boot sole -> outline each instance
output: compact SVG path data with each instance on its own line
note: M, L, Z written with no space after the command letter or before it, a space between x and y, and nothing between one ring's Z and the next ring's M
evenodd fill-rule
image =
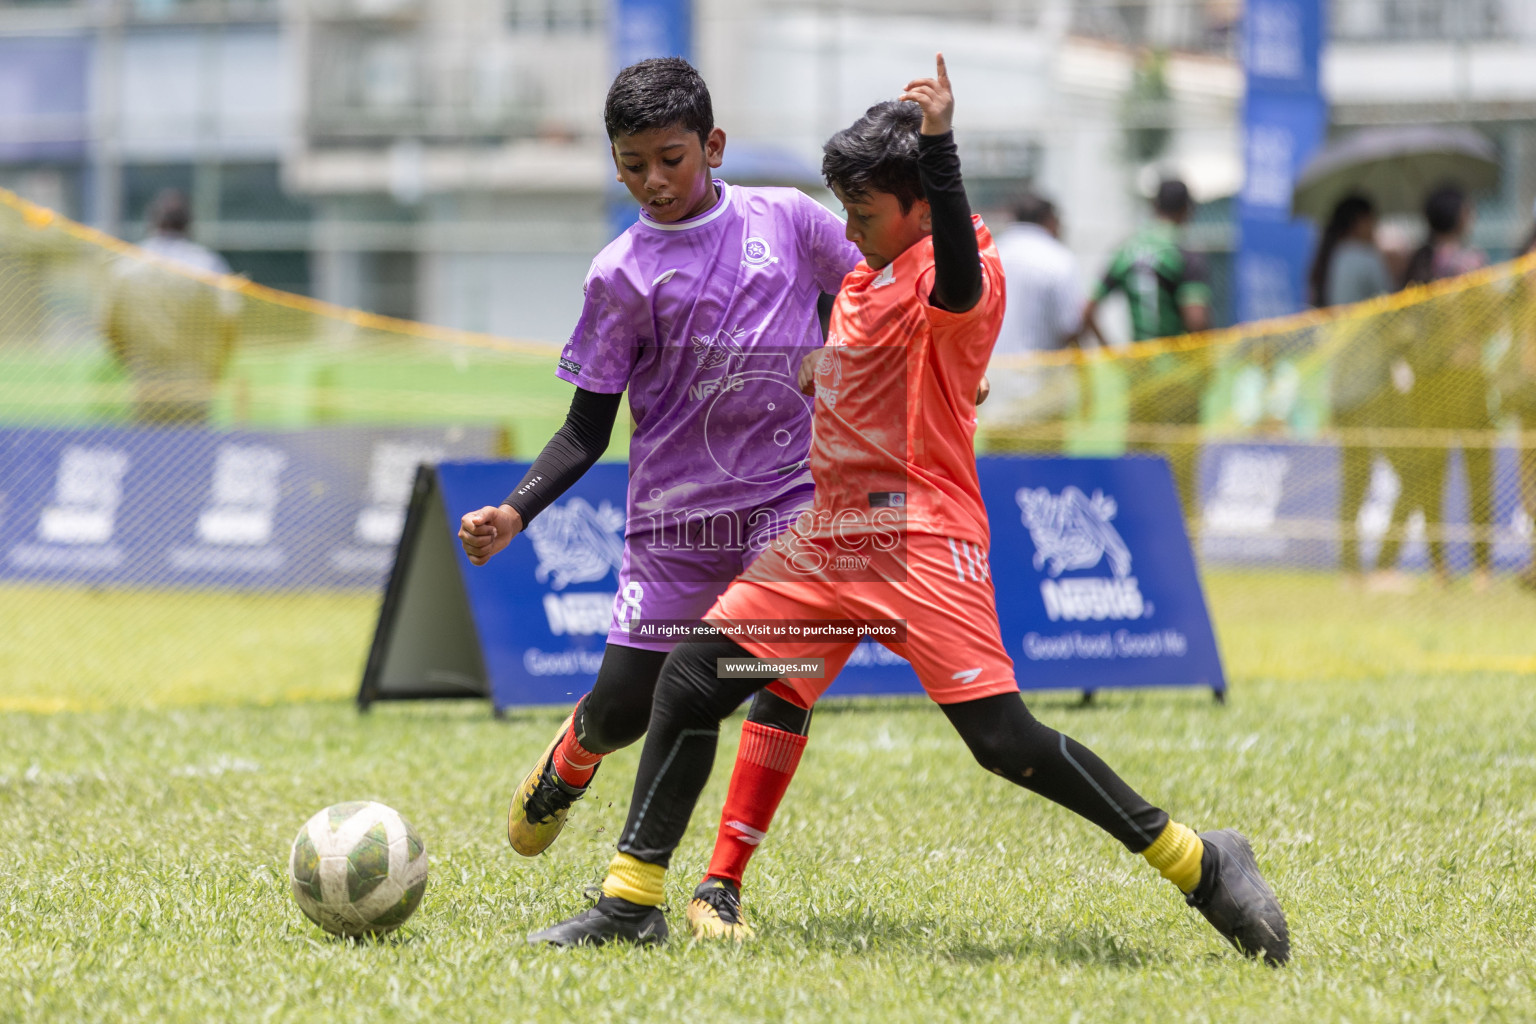
M555 840L563 829L568 809L557 812L551 825L541 827L528 822L525 811L527 800L535 790L545 765L549 764L552 753L572 724L573 719L568 717L562 724L534 767L524 778L509 808L507 824L508 840L514 851L526 857L534 857L545 851Z

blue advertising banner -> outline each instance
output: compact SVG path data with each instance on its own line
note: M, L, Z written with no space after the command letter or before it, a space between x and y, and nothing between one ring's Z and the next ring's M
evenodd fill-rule
M1322 39L1322 0L1250 0L1245 11L1243 56L1246 78L1244 110L1244 184L1238 203L1240 238L1236 262L1237 320L1250 321L1294 313L1308 305L1304 279L1314 242L1314 226L1290 220L1291 194L1297 173L1324 140L1328 109L1319 89L1319 66Z
M638 61L653 57L671 56L692 57L692 0L612 0L612 30L613 66L615 71Z
M1023 689L1070 688L1091 692L1099 688L1199 685L1223 695L1227 686L1170 471L1162 458L1125 457L1114 459L1044 458L989 458L977 461L992 529L991 561L1003 638Z
M1004 643L1015 663L1021 688L1095 690L1108 687L1198 685L1225 692L1219 657L1167 465L1160 459L985 458L979 461L982 488L992 521L991 564ZM526 534L482 567L473 567L454 538L461 515L508 494L528 467L514 463L446 462L436 468L447 535L423 541L438 551L450 546L466 591L493 702L498 709L521 704L570 703L588 689L601 661L617 595L616 580L622 557L627 466L600 463L532 523ZM835 695L922 693L914 673L900 656L865 640L829 692Z
M484 455L493 450L494 433L486 429L379 429L340 427L291 432L217 432L195 429L0 430L0 553L0 579L81 583L97 586L197 586L272 589L379 588L390 571L417 465L451 456Z
M1243 62L1249 90L1270 93L1316 94L1319 90L1320 72L1320 54L1323 41L1323 0L1247 0L1243 22Z
M1368 488L1353 522L1341 524L1341 450L1334 445L1298 444L1210 443L1202 451L1201 554L1206 565L1281 566L1315 569L1341 567L1340 526L1355 533L1363 569L1372 566L1393 519L1408 536L1397 565L1415 570L1429 567L1426 519L1423 509L1400 508L1404 486L1389 457L1374 456ZM1531 565L1535 525L1525 510L1519 491L1518 453L1512 446L1495 449L1490 482L1492 506L1484 529L1489 530L1493 569L1518 572ZM1453 573L1472 568L1472 520L1464 452L1447 452L1448 464L1441 511L1443 528L1448 532L1447 559Z

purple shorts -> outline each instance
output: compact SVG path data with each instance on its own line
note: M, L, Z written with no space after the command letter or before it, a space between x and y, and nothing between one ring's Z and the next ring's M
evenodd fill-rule
M811 504L812 489L803 487L783 496L776 502L745 513L732 512L674 518L651 531L630 533L626 537L607 643L646 650L669 651L677 644L675 640L650 640L632 636L629 627L640 621L699 621L729 584L766 549Z

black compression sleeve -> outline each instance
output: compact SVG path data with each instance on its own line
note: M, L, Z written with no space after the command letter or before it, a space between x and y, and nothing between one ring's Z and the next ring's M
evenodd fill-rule
M580 478L597 460L607 448L623 393L607 394L577 388L565 422L547 444L517 487L503 502L518 512L525 526Z
M1008 693L940 706L983 768L1054 801L1102 828L1133 852L1139 853L1154 842L1168 822L1168 815L1144 799L1088 748L1039 722L1027 709L1018 693Z
M667 866L685 831L694 808L711 773L717 747L720 721L747 699L773 681L765 678L717 678L717 663L719 658L751 658L752 654L721 633L714 633L712 639L680 642L666 659L656 686L648 732L640 757L626 824L617 849L647 863Z
M918 166L925 197L930 202L935 263L935 278L929 301L950 312L967 312L980 301L983 286L978 244L961 175L958 153L952 131L937 136L919 135Z
M610 643L606 647L592 690L578 703L572 722L577 741L585 750L599 754L606 754L631 744L644 735L650 718L654 693L667 652L644 650Z

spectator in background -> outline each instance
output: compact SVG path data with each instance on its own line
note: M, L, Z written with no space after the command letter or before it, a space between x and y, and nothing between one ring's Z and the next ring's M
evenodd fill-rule
M1495 427L1489 407L1488 381L1482 366L1483 345L1493 329L1471 306L1450 301L1437 306L1438 316L1423 322L1404 354L1412 376L1407 401L1409 426L1428 431L1480 431L1484 436L1463 445L1471 520L1476 532L1472 547L1475 589L1485 589L1490 580L1493 500L1493 453L1487 438ZM1450 443L1404 449L1400 453L1402 492L1393 512L1392 526L1378 562L1385 567L1394 565L1399 555L1401 526L1415 508L1423 510L1433 572L1439 583L1449 583L1450 573L1444 537L1444 503ZM1465 244L1474 212L1460 188L1446 185L1432 192L1424 204L1429 238L1410 256L1404 286L1424 284L1456 276L1487 266L1487 256Z
M1375 242L1377 216L1373 203L1363 195L1353 194L1339 201L1335 207L1321 239L1309 275L1311 305L1318 308L1364 301L1395 290L1382 254Z
M1356 526L1372 476L1376 451L1361 440L1361 433L1372 428L1400 428L1407 424L1405 364L1386 332L1378 329L1362 330L1363 324L1345 321L1330 325L1330 330L1349 334L1338 346L1332 363L1331 400L1334 422L1342 429L1340 521L1342 567L1352 581L1361 577ZM1338 202L1322 234L1308 278L1311 303L1318 308L1365 301L1395 290L1384 257L1375 244L1376 212L1369 198L1351 194ZM1383 591L1403 589L1404 581L1394 572L1378 568L1366 582L1369 589ZM1395 449L1384 452L1391 461Z
M1099 334L1095 316L1099 303L1114 291L1123 291L1129 300L1133 341L1137 343L1205 330L1210 326L1211 290L1204 259L1180 245L1181 228L1194 214L1194 204L1185 183L1177 180L1162 181L1153 202L1154 217L1115 252L1101 281L1095 287L1083 317L1085 327ZM1199 445L1190 437L1198 427L1206 375L1206 359L1194 352L1157 354L1131 363L1128 405L1128 451L1159 452L1168 457L1187 522L1193 523L1198 508L1196 472Z
M1060 217L1054 203L1038 195L1026 195L1014 206L1015 222L997 234L996 243L1006 278L1008 303L992 359L1007 359L1076 346L1084 327L1086 295L1075 255L1062 243ZM1077 407L1080 396L1078 366L1065 364L1027 368L996 366L989 370L990 398L980 412L985 448L990 451L1060 450L1060 439L1044 425L1060 422Z
M162 191L146 213L151 232L139 247L157 259L119 258L108 283L104 327L109 346L128 376L134 392L134 418L141 423L159 425L201 425L208 421L212 396L233 352L240 304L238 296L178 269L183 268L205 274L228 275L231 269L220 255L188 238L191 216L186 197L177 190Z

